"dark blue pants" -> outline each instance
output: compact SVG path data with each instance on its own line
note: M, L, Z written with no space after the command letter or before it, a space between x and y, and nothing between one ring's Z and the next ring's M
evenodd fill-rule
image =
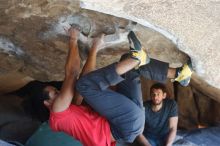
M150 144L152 145L150 146L164 146L166 141L166 137L168 136L166 136L159 138L160 137L146 136L145 134L145 136Z
M119 141L121 140L125 142L133 142L135 138L143 132L144 128L145 116L143 104L140 80L139 76L142 75L147 78L159 81L165 81L168 67L168 64L152 59L151 59L150 63L142 67L138 70L133 70L121 76L118 75L115 70L116 64L112 64L106 67L99 69L88 74L80 78L77 83L76 87L79 93L83 96L85 101L96 111L101 115L107 118L110 124L112 133L115 139ZM117 85L117 90L115 91L111 90L107 87Z

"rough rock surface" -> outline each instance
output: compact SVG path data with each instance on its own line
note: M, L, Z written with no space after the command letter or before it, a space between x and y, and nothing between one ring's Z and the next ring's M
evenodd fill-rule
M112 38L106 47L110 48L99 52L98 67L100 67L117 60L123 52L127 51L128 47L125 30L132 29L136 30L145 47L148 48L150 57L165 61L170 63L171 67L181 66L187 60L187 56L191 57L197 78L194 79L194 84L198 85L197 88L209 94L211 98L220 101L220 95L219 86L220 78L219 73L220 59L218 51L219 49L219 20L218 16L220 3L217 1L203 1L194 0L189 3L176 0L171 2L161 0L155 1L129 1L123 1L115 0L110 2L105 0L101 0L92 1L88 0L74 1L49 1L45 0L39 1L34 0L28 1L18 1L10 0L8 1L1 1L0 12L1 17L0 22L0 52L1 62L0 75L1 83L8 79L4 76L12 73L15 77L24 74L24 81L28 81L32 78L40 80L62 80L63 76L63 68L68 46L67 44L68 40L63 29L72 23L77 23L81 25L83 29L83 34L91 37L96 36L99 32L104 31L109 34L119 32L117 28L124 28L123 31ZM92 44L89 38L90 44L81 43L81 56L85 59L87 47ZM119 17L128 18L130 19L139 23L133 27L129 20L117 18ZM90 9L110 14L118 17L108 15L89 10L82 9L79 7Z
M214 86L220 88L220 73L219 75L220 67L220 56L219 52L220 48L220 20L219 16L220 12L220 1L216 0L212 0L202 1L198 0L186 1L175 0L171 1L163 0L141 0L137 1L127 0L112 0L110 4L108 0L81 0L81 6L84 8L90 9L110 14L124 18L128 18L141 24L148 27L160 32L167 37L173 41L178 47L181 50L188 54L193 60L194 68L199 75L200 76L209 83Z
M22 103L23 99L20 97L13 95L1 95L0 98L0 139L8 141L18 141L22 143L25 143L26 141L33 133L38 127L41 123L41 122L37 120L33 120L30 115L29 115L25 112L23 106L22 108Z
M1 61L0 76L2 83L9 79L9 74L16 76L23 74L30 77L26 80L28 81L32 78L43 81L52 80L62 80L64 71L63 69L68 48L68 39L63 28L69 26L69 24L76 23L82 25L83 34L89 37L82 39L80 45L81 57L85 58L88 47L91 45L91 37L96 36L98 33L103 31L109 34L116 32L121 32L107 39L107 48L99 53L97 62L99 67L103 66L112 62L117 61L122 53L128 51L128 43L126 35L126 32L134 27L143 42L144 45L148 47L149 53L151 57L166 61L171 63L171 66L179 66L186 61L187 57L186 55L178 50L174 44L159 33L155 31L138 24L134 26L130 21L123 19L87 10L79 9L79 1L65 1L61 3L60 1L48 1L44 0L40 2L38 1L12 1L2 1L0 9L1 13L0 26L0 49ZM86 39L90 42L88 43L82 43ZM124 29L117 30L122 27Z

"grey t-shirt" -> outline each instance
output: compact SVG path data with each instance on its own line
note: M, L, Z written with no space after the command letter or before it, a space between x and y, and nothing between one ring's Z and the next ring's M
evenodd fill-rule
M169 130L169 118L178 116L178 111L177 104L175 101L175 100L168 99L164 99L162 108L157 112L152 111L152 109L151 107L152 101L148 101L144 103L145 109L145 124L144 135L147 137L159 138L163 138L168 134Z

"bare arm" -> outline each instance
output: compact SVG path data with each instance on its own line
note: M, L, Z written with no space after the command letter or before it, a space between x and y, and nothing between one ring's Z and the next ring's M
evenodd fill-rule
M79 78L92 71L95 70L96 65L96 61L97 51L96 47L94 47L90 49L88 57L84 66L81 73ZM80 105L81 105L82 101L83 101L83 97L79 94L80 93L76 91L73 101L73 104Z
M69 44L70 46L69 51L66 62L65 67L65 78L60 92L58 96L55 100L52 106L52 111L55 112L59 112L63 111L68 108L71 103L73 97L75 92L74 89L79 72L80 68L80 60L78 51L77 40L78 30L72 28L69 30L70 36L70 40Z
M99 51L101 49L103 42L104 34L101 34L101 35L93 40L93 44L89 51L88 57L84 66L80 75L80 77L85 75L89 73L90 72L94 71L96 69L96 65L97 51ZM80 105L82 103L83 97L77 92L76 91L75 96L73 100L73 104Z
M166 146L172 146L172 144L176 136L177 128L178 121L178 117L171 117L169 120L169 132L166 142Z

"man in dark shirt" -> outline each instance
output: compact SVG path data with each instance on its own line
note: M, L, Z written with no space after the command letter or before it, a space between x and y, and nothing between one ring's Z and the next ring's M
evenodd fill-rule
M150 89L150 92L151 100L144 103L145 109L145 124L144 135L152 146L162 146L166 145L167 146L171 146L175 138L177 129L178 117L178 109L175 100L165 98L167 97L167 93L166 88L163 84L159 83L155 83L157 84L152 85Z

